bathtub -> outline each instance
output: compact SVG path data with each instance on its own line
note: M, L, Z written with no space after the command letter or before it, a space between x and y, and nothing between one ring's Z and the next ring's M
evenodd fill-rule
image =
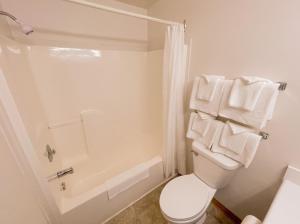
M158 156L139 164L134 164L134 161L126 161L118 165L100 172L90 172L93 168L93 163L84 164L73 167L75 171L73 175L70 175L59 182L65 181L66 186L66 190L62 192L60 199L59 206L62 216L63 224L97 224L102 223L146 194L164 181L162 158ZM110 199L108 195L109 187L110 182L118 183L119 180L124 181L126 177L137 170L141 166L147 169L148 173L148 176L132 184L131 186Z

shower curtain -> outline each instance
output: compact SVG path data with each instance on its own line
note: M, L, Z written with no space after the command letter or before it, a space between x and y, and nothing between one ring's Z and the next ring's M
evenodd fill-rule
M186 172L185 138L184 121L184 97L186 77L187 48L184 43L184 26L180 24L168 26L167 28L165 40L163 72L163 76L164 122L164 151L163 155L164 165L164 171L165 177L169 177L174 176L177 172L184 175Z

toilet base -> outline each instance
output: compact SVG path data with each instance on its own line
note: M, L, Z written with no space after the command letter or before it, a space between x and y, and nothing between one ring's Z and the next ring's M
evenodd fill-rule
M201 216L200 220L199 220L195 222L190 222L188 221L180 223L181 224L204 224L205 221L207 216L207 215L206 211L203 215L204 216ZM170 222L169 220L168 224L177 224L179 223Z

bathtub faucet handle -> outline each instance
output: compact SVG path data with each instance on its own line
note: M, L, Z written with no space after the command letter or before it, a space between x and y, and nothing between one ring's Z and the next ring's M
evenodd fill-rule
M48 158L50 163L51 162L53 161L53 157L56 152L55 149L51 148L51 147L48 143L46 146L46 155Z
M65 169L57 172L57 177L59 178L64 176L68 174L73 174L74 172L74 171L72 167Z

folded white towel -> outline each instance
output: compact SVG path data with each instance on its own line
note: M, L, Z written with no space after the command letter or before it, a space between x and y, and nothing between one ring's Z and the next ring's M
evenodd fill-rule
M251 84L259 82L263 82L272 83L272 81L268 79L263 78L255 76L241 76L240 79L241 79L247 84Z
M192 139L196 139L202 137L206 135L210 125L210 121L214 119L214 117L208 114L207 114L200 112L192 112L190 116L189 126L188 128L187 137Z
M202 138L194 140L200 142L204 145L210 150L213 145L213 144L219 140L224 124L223 122L216 120L212 120L209 128L206 135Z
M106 185L108 197L109 200L113 199L114 197L128 189L134 185L149 177L149 167L144 164L140 164L110 179L105 183Z
M252 130L230 122L227 122L223 129L219 144L223 147L229 150L238 155L242 153L244 149L247 142L248 138L249 135Z
M222 99L220 105L219 112L218 114L223 117L231 119L239 122L256 128L261 129L265 126L267 121L272 117L278 94L278 90L279 84L277 83L264 83L264 87L258 99L255 107L253 111L249 111L243 110L236 108L230 107L228 101L230 96L230 92L234 81L226 80L224 83L224 89Z
M215 95L216 90L218 81L220 80L224 80L224 76L210 75L202 75L199 80L197 96L198 99L211 102L213 99Z
M254 110L260 96L264 87L265 87L265 83L271 83L271 81L266 79L261 78L252 76L242 76L242 77L235 80L234 81L232 86L231 93L229 99L229 106L231 107L252 111Z
M253 160L257 151L261 138L262 137L254 133L249 133L248 138L247 136L247 141L242 152L239 154L236 153L223 147L219 144L213 144L212 148L211 150L216 153L220 153L239 162L245 166L247 169Z
M268 113L267 111L268 116L267 120L271 120L273 116L273 114L276 104L279 93L278 89L279 85L278 83L275 87L276 88L277 88L274 92L274 93L271 99L271 102L268 108Z
M223 123L219 121L215 120L216 119L212 116L206 114L206 115L200 112L201 116L209 116L204 119L200 116L196 113L192 112L190 117L189 128L188 127L187 137L203 144L207 149L211 148L213 143L218 139L222 129L223 125ZM193 129L193 124L195 121L199 123L197 128L200 128L196 131L194 127Z
M206 82L203 77L196 77L194 81L193 86L192 92L190 100L190 108L193 109L207 113L208 113L214 116L217 116L221 99L222 95L224 79L224 76L217 76L220 77L215 83L215 87L211 93L213 96L211 100L212 101L202 100L198 98L198 97L201 91L201 83L206 83Z

